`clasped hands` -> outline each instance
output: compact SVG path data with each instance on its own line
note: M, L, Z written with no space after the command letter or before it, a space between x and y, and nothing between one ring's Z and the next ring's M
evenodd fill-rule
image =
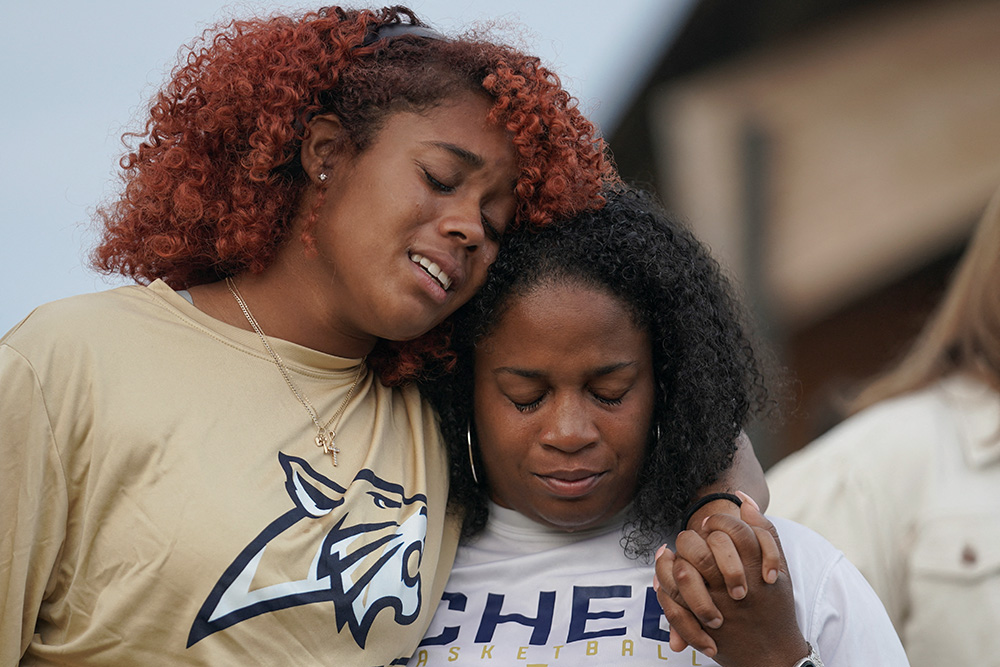
M724 501L695 516L690 524L698 528L679 532L675 543L676 553L665 546L657 552L654 581L657 597L670 625L670 648L675 652L691 646L725 667L770 667L793 664L810 652L796 621L791 578L776 529L748 495L738 492L743 502L740 508Z

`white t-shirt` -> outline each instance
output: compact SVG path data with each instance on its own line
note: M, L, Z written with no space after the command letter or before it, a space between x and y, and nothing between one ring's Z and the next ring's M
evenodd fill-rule
M670 652L668 627L652 587L653 565L625 557L621 543L622 517L603 527L571 534L547 528L515 512L491 504L489 525L481 536L461 546L443 598L427 634L410 663L411 667L446 665L531 665L614 666L670 665L718 665L714 661L688 648L680 655ZM838 550L813 531L787 520L775 519L792 577L797 621L807 641L818 647L827 667L900 666L909 664L883 607L866 581Z

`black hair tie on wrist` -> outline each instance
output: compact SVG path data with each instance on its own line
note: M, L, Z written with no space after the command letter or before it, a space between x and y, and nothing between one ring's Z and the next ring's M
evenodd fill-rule
M680 525L682 530L687 529L688 523L695 513L705 505L716 500L727 500L733 503L739 508L742 504L742 500L737 496L733 494L720 492L721 493L710 493L700 498L691 505L685 512Z

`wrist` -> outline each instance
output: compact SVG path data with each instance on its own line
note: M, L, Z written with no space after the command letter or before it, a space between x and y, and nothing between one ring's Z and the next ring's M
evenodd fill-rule
M807 644L808 655L794 663L793 667L824 667L822 662L815 647L808 643Z
M738 496L730 493L710 493L694 501L683 514L680 525L680 530L690 529L698 530L706 517L719 513L733 513L738 514L742 501Z
M766 650L757 653L754 659L746 664L756 667L805 667L812 654L812 647L798 632L776 637ZM821 662L815 662L815 667L823 667Z

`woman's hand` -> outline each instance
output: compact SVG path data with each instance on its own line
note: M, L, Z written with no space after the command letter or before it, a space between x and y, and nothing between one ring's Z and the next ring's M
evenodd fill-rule
M677 538L677 554L663 548L656 562L657 595L670 624L670 647L676 652L689 645L723 665L744 666L791 664L808 654L808 647L797 625L788 570L774 526L759 511L752 500L742 494L743 502L739 517L718 513L706 519L699 531L685 530Z

